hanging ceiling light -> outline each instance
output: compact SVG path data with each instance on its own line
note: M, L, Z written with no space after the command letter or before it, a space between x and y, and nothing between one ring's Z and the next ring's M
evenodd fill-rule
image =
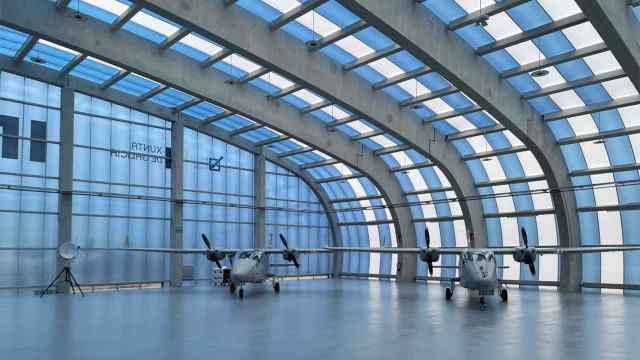
M75 11L70 12L69 15L71 18L79 22L83 22L87 20L88 19L87 16L86 16L80 12L80 1L78 1L77 4Z
M549 75L549 71L545 69L539 69L530 73L531 76L534 77L543 77Z
M34 56L30 57L30 61L37 64L45 64L46 62L46 60L41 57L40 56L40 49L39 51L40 42L36 43L35 48L36 53Z
M480 15L474 24L478 27L484 27L488 26L489 15L485 14L482 14L482 0L480 0L480 7L479 12L480 10Z

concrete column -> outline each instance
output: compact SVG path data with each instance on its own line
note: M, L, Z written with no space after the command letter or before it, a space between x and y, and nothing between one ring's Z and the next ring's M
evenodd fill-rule
M183 160L184 122L179 115L176 120L172 125L171 136L171 197L172 201L171 205L170 242L170 247L175 248L183 248L183 174L184 164ZM182 286L183 274L183 255L173 254L170 257L170 287L178 287Z
M265 215L266 198L265 200L266 192L266 165L265 156L261 148L258 154L254 154L254 198L255 196L254 205L254 243L256 248L266 248L265 229L265 221L266 213Z
M60 189L58 208L58 246L65 242L72 241L72 196L71 192L73 187L73 165L74 159L73 152L74 130L74 91L72 87L64 85L61 92L60 138L59 155L59 191ZM56 288L56 292L63 293L69 292L69 285L62 281ZM57 256L56 267L56 274L62 270L66 262Z

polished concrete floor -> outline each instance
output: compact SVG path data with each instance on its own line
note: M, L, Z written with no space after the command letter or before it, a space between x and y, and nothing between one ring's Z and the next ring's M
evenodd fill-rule
M0 296L0 359L280 359L560 359L636 359L640 343L640 296L600 295L561 295L551 291L511 290L508 305L491 298L485 311L480 309L477 300L458 290L452 303L444 301L443 290L436 284L407 284L362 280L283 281L281 293L275 296L270 286L247 288L244 301L229 295L226 288L197 287L193 288L134 290L90 294L84 298L68 295L53 295L41 299L35 296Z

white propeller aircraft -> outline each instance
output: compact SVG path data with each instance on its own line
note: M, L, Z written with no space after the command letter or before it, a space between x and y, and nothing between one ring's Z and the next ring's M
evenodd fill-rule
M238 294L240 298L244 298L244 292L243 285L247 283L262 283L271 278L273 289L277 294L280 290L280 286L276 276L270 272L270 267L274 265L270 263L270 255L281 254L284 260L292 263L298 270L300 266L298 260L301 254L327 253L332 251L327 249L313 248L297 249L289 248L286 238L281 234L279 236L284 246L284 249L217 249L213 247L205 234L201 234L202 238L206 248L200 249L151 248L111 248L110 250L124 251L147 252L178 254L203 254L210 262L214 262L218 268L222 268L220 262L228 256L232 266L229 287L231 293L235 293L236 288L239 287ZM236 255L238 260L233 260Z
M427 262L429 274L433 274L434 262L438 262L441 255L459 255L458 266L450 266L457 269L459 276L451 280L451 287L446 288L445 295L447 300L451 300L457 281L464 288L472 290L478 290L480 297L480 303L484 308L486 295L494 295L494 289L500 290L500 297L505 303L508 299L507 289L497 277L497 270L496 255L512 255L515 261L528 264L531 273L535 275L536 271L535 262L537 256L547 254L578 254L598 252L634 251L640 250L640 246L631 245L621 246L590 246L570 248L556 247L529 247L526 231L523 227L521 230L524 247L468 248L431 248L428 229L425 229L425 235L426 247L420 248L394 248L338 247L328 247L327 249L334 251L403 254L417 254L422 261ZM444 269L448 266L439 266Z

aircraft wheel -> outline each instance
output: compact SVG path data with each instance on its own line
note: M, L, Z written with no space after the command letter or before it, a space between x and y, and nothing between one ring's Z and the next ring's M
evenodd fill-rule
M230 283L229 286L230 293L233 293L231 294L235 293L236 287L237 286L233 283Z
M239 289L239 298L242 299L243 299L244 295L244 289L240 288L242 289Z
M508 294L507 289L502 289L500 293L500 296L503 302L507 302L508 300Z
M276 293L279 293L280 289L280 285L279 282L276 282L273 284L273 288Z
M452 296L453 296L453 292L450 288L446 288L445 295L446 300L451 300Z

